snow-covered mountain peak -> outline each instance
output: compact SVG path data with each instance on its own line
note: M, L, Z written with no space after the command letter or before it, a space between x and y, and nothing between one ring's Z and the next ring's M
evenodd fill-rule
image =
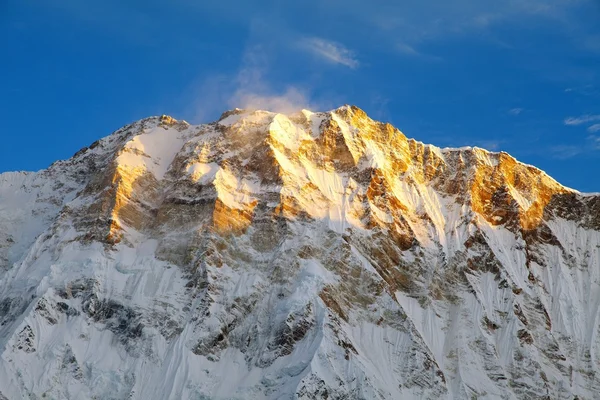
M152 117L130 124L39 173L7 173L0 176L0 398L129 398L133 399L332 398L593 398L599 390L600 343L597 339L600 271L600 195L584 195L562 186L540 170L521 163L506 153L495 153L476 148L440 149L408 138L392 125L372 120L358 107L344 106L329 112L298 111L289 115L259 110L230 110L211 124L191 125L167 116Z

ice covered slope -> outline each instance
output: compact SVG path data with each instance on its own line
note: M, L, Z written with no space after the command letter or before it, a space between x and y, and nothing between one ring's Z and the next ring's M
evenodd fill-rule
M538 169L520 163L506 153L492 153L477 148L441 149L408 139L392 126L373 121L357 108L346 106L327 113L300 112L291 115L239 110L227 111L217 123L195 126L166 117L152 117L125 127L42 172L0 174L0 399L347 399L596 398L600 390L600 198L566 189Z

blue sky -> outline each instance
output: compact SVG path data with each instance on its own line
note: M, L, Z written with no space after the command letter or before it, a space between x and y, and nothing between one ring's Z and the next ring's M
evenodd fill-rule
M443 147L473 145L497 151L507 151L523 162L536 165L567 186L583 191L600 192L600 0L454 0L386 1L380 0L232 1L175 0L168 3L153 1L7 0L0 2L0 51L0 108L2 143L0 150L0 171L42 169L57 159L68 158L80 148L130 122L150 115L167 114L194 123L209 122L232 107L258 107L284 111L297 108L324 110L348 103L358 105L373 118L391 122L408 136Z

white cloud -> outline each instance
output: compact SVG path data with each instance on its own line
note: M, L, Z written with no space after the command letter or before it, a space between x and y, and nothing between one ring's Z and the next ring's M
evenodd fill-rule
M522 47L528 44L512 35L504 35L502 26L527 28L543 26L573 42L574 47L588 51L599 52L600 43L594 34L597 30L593 22L582 21L580 13L598 0L498 0L494 1L466 0L443 1L439 0L404 1L374 0L367 2L363 0L330 0L321 2L320 8L336 15L336 19L349 26L361 26L362 30L368 30L371 37L376 37L377 46L393 48L398 37L410 46L417 49L424 43L433 43L455 37L478 35L478 39L503 48Z
M440 61L444 61L440 57L424 53L420 51L415 47L407 43L403 42L396 42L391 48L398 54L408 57L417 59L425 61L431 61L435 62Z
M316 37L309 38L305 38L300 41L300 46L332 63L339 64L352 68L356 68L359 66L359 62L356 57L354 52L348 49L344 46L342 44Z
M598 124L594 124L588 127L587 130L591 133L595 133L600 131L600 123L596 123Z
M574 93L578 95L591 96L596 96L600 95L600 88L592 84L588 84L586 85L571 87L565 89L565 92L569 92Z
M269 83L265 78L268 74L268 62L266 54L261 46L254 46L246 49L243 59L243 64L235 79L236 89L227 100L228 106L249 109L262 109L277 112L288 113L300 110L304 108L310 108L309 97L306 90L290 85L278 88Z
M307 94L299 88L292 86L286 87L284 91L278 92L267 86L253 90L246 88L241 88L232 95L228 101L229 106L233 108L254 109L259 109L283 113L291 113L306 108L311 108Z
M411 56L420 56L423 55L419 52L413 47L405 43L396 43L396 48L400 53Z
M521 114L524 110L523 108L514 108L510 110L509 109L509 114L516 116Z
M270 68L266 50L261 45L249 46L245 51L240 68L230 76L225 74L211 76L205 79L194 92L193 110L191 110L194 120L203 123L215 118L226 109L240 108L245 109L258 109L288 114L302 109L323 110L333 107L328 103L323 104L312 101L310 97L311 91L309 87L290 84L276 84L268 79Z
M577 117L570 117L565 119L564 122L565 125L579 125L589 123L589 122L600 121L600 114L595 115L591 115L587 114L588 115L584 115Z
M595 135L591 135L587 137L589 143L591 143L591 146L592 150L600 150L600 136ZM588 149L589 151L589 146Z

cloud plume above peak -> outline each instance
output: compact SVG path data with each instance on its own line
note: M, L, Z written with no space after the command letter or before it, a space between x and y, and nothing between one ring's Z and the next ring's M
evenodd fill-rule
M193 120L204 122L211 120L226 108L231 109L235 108L272 111L287 114L304 109L318 110L331 108L331 104L318 102L311 98L312 90L310 85L280 82L271 78L272 66L268 54L262 45L252 45L245 48L240 67L233 73L206 77L200 87L194 90L193 115Z

